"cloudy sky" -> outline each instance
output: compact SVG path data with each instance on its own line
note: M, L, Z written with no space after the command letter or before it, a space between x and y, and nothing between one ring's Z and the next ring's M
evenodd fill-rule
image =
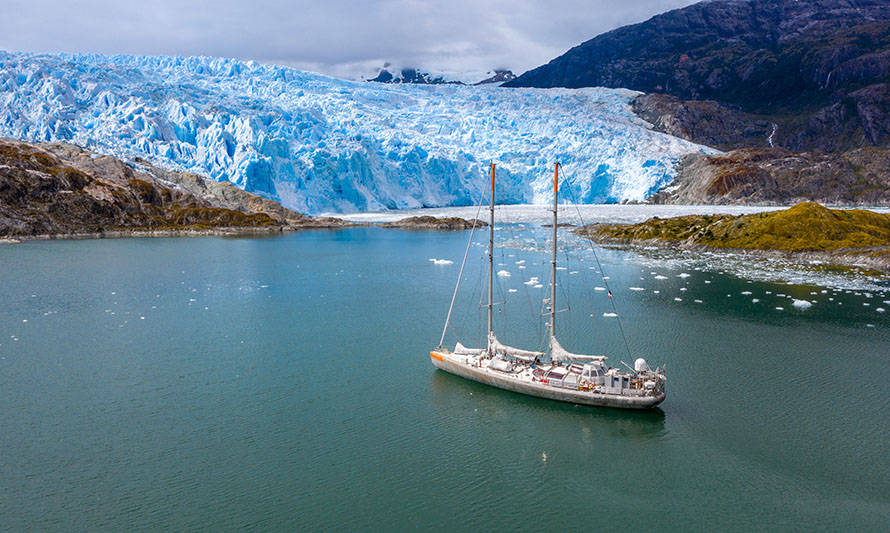
M386 61L396 66L413 66L467 80L496 68L508 68L518 73L542 64L577 44L609 29L644 20L661 12L694 3L688 0L384 0L363 2L340 0L212 0L187 2L180 0L0 0L0 48L11 51L116 53L158 55L202 55L232 57L283 64L342 77L373 76Z

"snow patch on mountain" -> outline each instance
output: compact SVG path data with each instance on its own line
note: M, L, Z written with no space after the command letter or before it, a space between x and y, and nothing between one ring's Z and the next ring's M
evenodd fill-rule
M478 200L489 162L498 163L498 201L506 203L546 203L552 196L552 163L560 161L578 202L595 203L641 200L674 179L674 165L684 154L712 150L653 130L633 115L628 103L638 92L609 89L506 89L491 87L384 85L342 80L284 67L228 59L86 55L43 55L0 52L0 135L33 141L65 141L124 158L143 157L158 165L198 173L282 202L285 206L308 213L470 205Z

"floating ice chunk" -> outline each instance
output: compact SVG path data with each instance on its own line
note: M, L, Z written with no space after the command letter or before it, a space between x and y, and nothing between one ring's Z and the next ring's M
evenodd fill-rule
M866 324L866 327L869 328L873 328L876 326L873 324Z
M879 307L874 310L879 313L884 313L885 311L885 309L881 307Z
M497 272L498 277L502 277L507 278L511 277L511 273L509 271L503 270L501 270Z
M612 279L608 276L603 276L603 279L605 280L609 280Z
M571 275L575 275L579 273L578 271L570 271L569 274Z
M660 294L660 291L658 290L653 290L653 293L656 294Z
M556 267L556 270L561 271L566 271L567 269L567 267L558 267L560 266Z
M513 288L509 289L508 290L509 293L513 293L517 292L517 289Z
M519 260L514 263L517 265L522 265L526 263L526 260Z
M434 259L433 261L435 265L449 265L453 264L453 260L441 259Z
M703 303L702 300L698 299L696 299L695 298L694 303L699 303L699 304Z
M604 291L607 290L603 287L600 287L598 286L593 289L596 291Z
M867 307L871 305L870 304L866 302L865 301L862 305Z
M682 300L681 298L677 297L676 298L675 296L674 301L681 302Z
M785 309L782 307L775 307L775 310L779 311L783 311Z
M794 299L793 304L794 307L800 310L804 310L809 309L812 305L811 301Z
M760 301L761 300L757 298L753 298L755 299L752 299L752 303L759 303Z
M634 291L641 291L645 290L644 288L640 287L629 287L629 290Z
M664 280L668 278L667 277L662 275L658 275L654 276L654 279L660 280Z
M750 291L744 291L740 293L742 294L740 295L752 295L752 292Z
M681 287L680 289L681 293L683 291L687 291L687 288L685 287Z
M604 312L603 315L603 317L617 317L617 315L616 313L608 312Z
M23 323L27 323L28 321L27 319L23 319L22 322Z
M522 265L518 266L519 269L522 270L526 268L524 265Z
M710 284L711 282L711 280L705 280L704 283L706 284Z
M544 286L541 284L537 284L532 288L541 288Z
M677 277L682 278L686 278L690 277L690 274L684 272L684 273L679 274Z

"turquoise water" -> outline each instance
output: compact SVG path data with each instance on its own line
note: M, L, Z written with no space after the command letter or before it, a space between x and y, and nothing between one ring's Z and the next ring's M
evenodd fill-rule
M633 355L668 367L668 398L658 410L639 413L580 407L520 396L469 382L433 369L427 353L437 344L468 234L359 229L297 233L271 238L132 239L27 243L0 247L0 519L3 529L80 530L156 529L523 529L635 527L704 530L884 529L890 516L890 319L881 312L890 294L756 282L725 274L645 261L630 252L604 251L601 256ZM559 334L566 349L612 355L612 363L630 362L605 292L591 289L602 283L589 258L567 262L561 278ZM532 348L543 342L539 300L547 289L546 256L535 251L499 248L496 261L511 277L499 277L497 328L501 341ZM482 245L473 247L448 341L478 346L483 338ZM787 296L818 301L808 310L795 309ZM537 275L545 288L522 284ZM453 265L435 265L429 258L452 259Z

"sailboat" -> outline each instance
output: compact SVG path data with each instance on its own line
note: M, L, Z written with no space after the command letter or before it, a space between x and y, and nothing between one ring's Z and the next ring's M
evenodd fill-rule
M665 400L665 375L661 369L652 370L644 358L636 359L632 368L625 364L626 370L608 366L606 356L571 353L561 346L556 337L556 295L559 163L554 168L554 185L550 298L545 301L549 314L549 341L545 352L515 348L501 343L495 334L493 327L493 293L495 185L495 165L491 164L491 186L488 261L488 335L486 348L467 348L458 341L452 351L443 345L454 303L453 296L439 346L430 352L431 363L438 369L478 382L517 393L576 404L627 409L649 409ZM456 297L460 281L460 273L454 293Z

